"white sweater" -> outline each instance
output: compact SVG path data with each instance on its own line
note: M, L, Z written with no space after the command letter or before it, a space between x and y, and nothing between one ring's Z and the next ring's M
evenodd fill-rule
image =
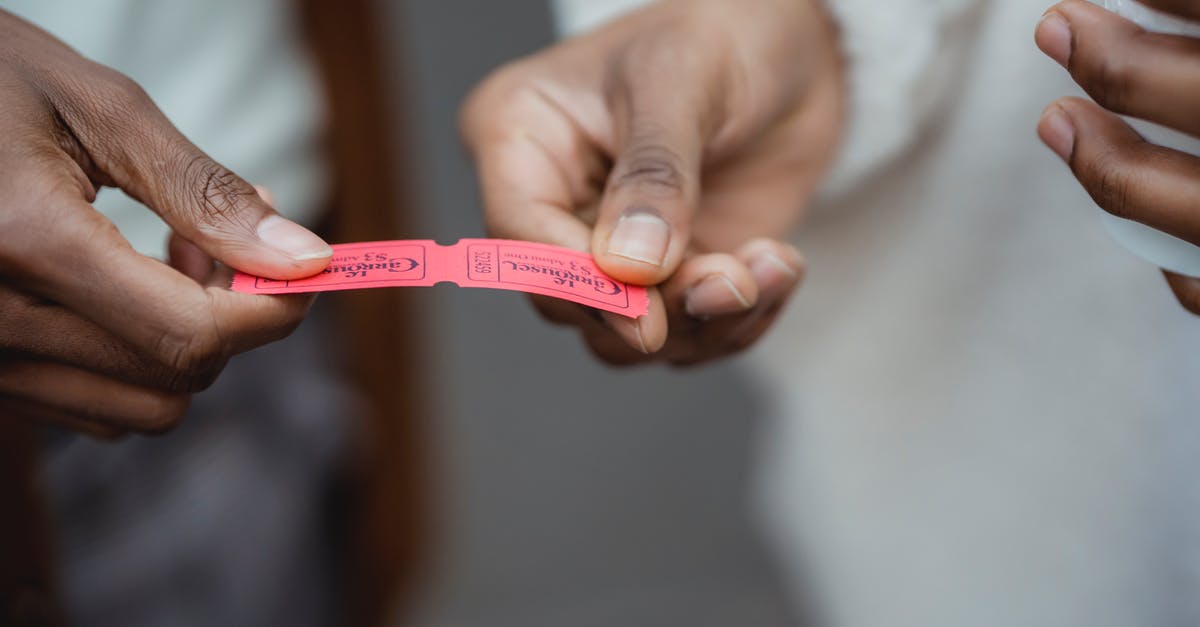
M764 521L799 594L821 600L835 625L948 627L1200 624L1200 416L1200 322L1177 307L1156 271L1119 248L1103 233L1096 209L1057 159L1039 144L1033 129L1046 103L1075 89L1063 71L1035 49L1031 35L1049 0L1007 0L993 3L945 0L832 0L852 66L853 109L847 147L830 192L800 238L812 270L787 318L745 362L777 409L773 428L764 439L761 498ZM585 5L597 14L598 0L559 0L563 24L573 23L571 10Z

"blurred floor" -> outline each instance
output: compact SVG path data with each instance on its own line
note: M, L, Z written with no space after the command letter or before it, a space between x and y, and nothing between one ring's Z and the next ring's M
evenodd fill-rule
M594 364L572 333L545 326L522 298L511 294L438 287L428 293L436 328L429 344L440 351L430 359L441 407L437 428L442 465L446 547L435 595L417 623L424 626L555 627L587 625L654 626L752 625L766 627L796 624L778 587L772 567L747 518L747 491L752 452L762 413L744 383L729 365L678 374L655 368L621 373ZM499 63L533 51L551 41L550 17L542 0L409 0L389 6L397 55L406 58L410 85L397 87L411 96L417 135L400 139L412 145L425 200L414 237L434 237L443 243L483 234L474 179L455 132L455 110L468 88Z

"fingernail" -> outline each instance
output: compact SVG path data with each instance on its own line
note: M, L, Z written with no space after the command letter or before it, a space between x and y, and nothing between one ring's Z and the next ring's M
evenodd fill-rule
M665 258L671 234L669 225L652 210L642 209L632 209L626 211L619 220L609 240L608 253L636 261L656 266L661 266Z
M641 331L640 324L637 320L631 320L628 322L632 328L632 331L636 339L638 346L636 347L641 353L649 355L649 351L647 348Z
M1042 51L1064 67L1068 66L1072 50L1072 36L1070 26L1066 19L1057 12L1049 12L1043 16L1036 30L1036 43Z
M630 319L615 314L605 313L601 315L601 320L605 322L619 334L623 337L631 336L635 343L631 346L643 354L650 354L643 337L641 329L640 319Z
M1039 134L1044 143L1050 148L1065 162L1070 163L1073 151L1075 139L1075 129L1068 115L1058 106L1052 106L1044 114L1038 128Z
M267 245L298 261L326 258L332 256L332 248L318 236L302 226L278 215L270 215L261 221L257 228L257 233L260 239Z
M760 302L765 298L776 298L785 294L794 286L799 276L799 272L771 251L764 251L754 257L749 266L750 271L760 289Z
M758 281L771 280L781 274L787 278L794 280L799 276L797 270L792 267L771 251L763 251L754 258L750 265L751 272Z
M703 317L720 315L744 311L753 306L726 276L717 274L707 277L688 290L685 297L685 312L692 317Z

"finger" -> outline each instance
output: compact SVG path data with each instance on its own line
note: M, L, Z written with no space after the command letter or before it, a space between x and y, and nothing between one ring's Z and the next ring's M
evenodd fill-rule
M67 192L47 196L42 237L36 240L19 239L3 252L5 270L20 278L21 287L77 312L87 312L88 319L132 346L138 354L162 364L184 384L196 378L205 379L231 355L286 336L302 320L313 299L306 297L264 297L235 293L223 288L205 288L154 259L137 254L109 221ZM55 220L56 215L66 215L70 218Z
M488 233L495 237L544 242L587 252L590 239L590 227L576 216L582 206L595 201L595 181L604 169L598 150L569 115L569 111L543 89L529 83L520 63L496 72L469 96L459 115L460 133L474 160L479 176Z
M160 364L139 354L131 345L90 321L61 306L18 292L0 289L0 327L7 331L0 335L0 354L22 355L84 369L139 385L155 387L168 387L172 381L167 369ZM193 385L206 386L210 381L193 381Z
M695 366L721 359L737 354L751 347L772 327L783 307L777 305L766 309L758 307L734 319L728 319L707 323L696 333L678 346L664 352L666 361L674 366L687 367Z
M1038 129L1043 141L1068 162L1076 177L1091 196L1103 209L1119 217L1137 221L1195 244L1200 244L1200 211L1196 207L1196 199L1200 199L1200 158L1148 143L1119 117L1084 99L1064 98L1051 105L1043 115Z
M12 290L0 289L0 327L9 331L0 335L0 353L22 355L39 360L50 361L90 371L131 384L174 392L197 392L211 385L224 362L224 358L209 358L207 363L198 362L185 370L146 355L123 339L65 307ZM246 348L245 344L220 350L232 354Z
M1170 287L1181 305L1190 312L1200 316L1200 278L1188 277L1164 271L1165 276Z
M483 143L476 148L477 167L485 202L485 214L489 234L496 237L549 243L587 252L592 230L572 212L577 201L568 181L564 180L560 169L542 143L533 140L530 135L520 134ZM652 289L647 314L634 321L614 314L603 313L610 326L630 347L642 352L656 352L665 341L667 333L666 314L660 297ZM560 310L548 312L544 304L538 310L554 319L565 317Z
M711 95L708 91L710 70L701 58L680 54L673 39L668 41L635 44L627 51L625 65L618 70L615 94L610 104L614 120L616 157L600 207L591 247L600 268L617 279L641 285L654 285L665 281L681 264L691 238L693 217L698 203L705 135L710 125Z
M573 214L574 202L567 182L562 180L553 156L547 153L539 143L527 134L519 133L514 136L478 147L476 158L485 207L485 218L488 234L494 237L547 243L587 252L590 239L590 228Z
M740 248L736 255L711 254L688 259L674 278L663 287L668 302L683 303L669 308L672 334L661 354L665 360L675 365L690 366L736 354L754 344L771 326L803 276L803 262L796 250L787 244L766 239L750 241ZM710 313L698 314L704 307L696 302L715 298L700 291L715 286L725 286L725 293L717 291L715 297L720 306L713 307ZM748 306L731 294L735 292L749 294Z
M605 311L600 312L606 326L614 332L628 346L643 354L654 354L661 350L667 341L670 332L667 309L662 293L656 288L647 289L648 303L647 313L635 319Z
M128 434L128 430L100 423L90 422L58 410L52 409L42 404L21 399L0 397L0 414L17 417L39 423L52 424L101 440L110 441L119 439Z
M644 341L638 337L640 333L635 322L627 318L580 305L542 296L531 296L531 300L541 317L552 324L570 325L579 329L585 342L596 356L610 365L619 366L651 361L650 351L643 349Z
M595 356L608 365L619 367L624 367L649 363L655 358L647 353L630 346L627 341L604 328L589 328L582 331L584 342Z
M249 273L279 279L299 278L316 274L326 266L333 252L327 243L307 229L279 215L248 183L208 156L180 134L137 85L127 78L101 67L85 96L76 95L79 90L63 90L52 94L61 117L96 166L114 184L158 213L178 234L222 262Z
M215 260L197 246L176 233L172 232L169 237L168 244L168 262L172 267L201 284L207 284L215 269ZM256 192L261 199L273 208L275 204L274 196L268 187L258 185L254 185ZM219 279L216 284L226 286L230 284ZM232 272L227 273L232 279Z
M559 325L582 326L590 322L601 322L602 319L598 310L588 307L545 296L531 295L529 300L541 318L549 323Z
M472 96L461 117L463 135L475 159L484 200L486 221L489 234L496 237L543 242L583 251L589 251L592 234L591 227L578 216L584 206L594 201L592 181L602 167L595 148L545 96L528 90L510 94L501 82L492 81ZM641 352L655 352L665 343L667 323L661 298L652 289L648 314L635 321L608 313L601 314L627 345ZM573 323L582 319L556 306L535 300L535 306L552 320Z
M1200 21L1200 3L1195 0L1140 0L1141 3L1147 6L1163 12L1190 19L1194 21Z
M673 319L681 315L697 320L701 320L749 311L758 302L758 286L749 268L733 255L722 253L714 253L690 257L662 287L663 295L669 316Z
M1084 0L1069 0L1055 6L1039 24L1036 37L1041 49L1068 69L1078 84L1098 103L1111 111L1144 119L1195 135L1200 135L1200 118L1194 113L1200 106L1200 72L1200 39L1148 32L1139 26Z
M736 254L739 261L749 269L757 287L759 308L770 307L789 299L802 282L806 269L806 264L802 255L794 246L774 240L764 238L750 241L739 249Z
M170 233L168 240L168 263L171 267L200 284L204 283L214 270L214 259L197 246L175 233Z
M7 360L0 362L0 395L43 405L54 411L65 413L85 422L93 422L141 432L163 432L175 426L182 417L190 401L190 396L183 394L169 394L116 381L79 369L52 363Z
M258 196L267 204L272 208L276 208L276 202L274 194L269 188L263 185L254 185L254 188Z

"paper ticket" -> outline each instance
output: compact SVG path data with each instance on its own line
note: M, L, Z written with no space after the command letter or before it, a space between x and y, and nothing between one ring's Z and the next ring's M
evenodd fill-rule
M321 274L297 280L274 280L237 272L231 285L234 291L255 294L285 294L387 287L417 287L449 282L462 287L509 290L554 297L633 318L646 314L648 304L646 288L624 284L609 277L598 268L590 254L549 245L518 241L490 239L464 239L453 245L443 246L431 240L400 240L333 245L334 253L330 264Z

